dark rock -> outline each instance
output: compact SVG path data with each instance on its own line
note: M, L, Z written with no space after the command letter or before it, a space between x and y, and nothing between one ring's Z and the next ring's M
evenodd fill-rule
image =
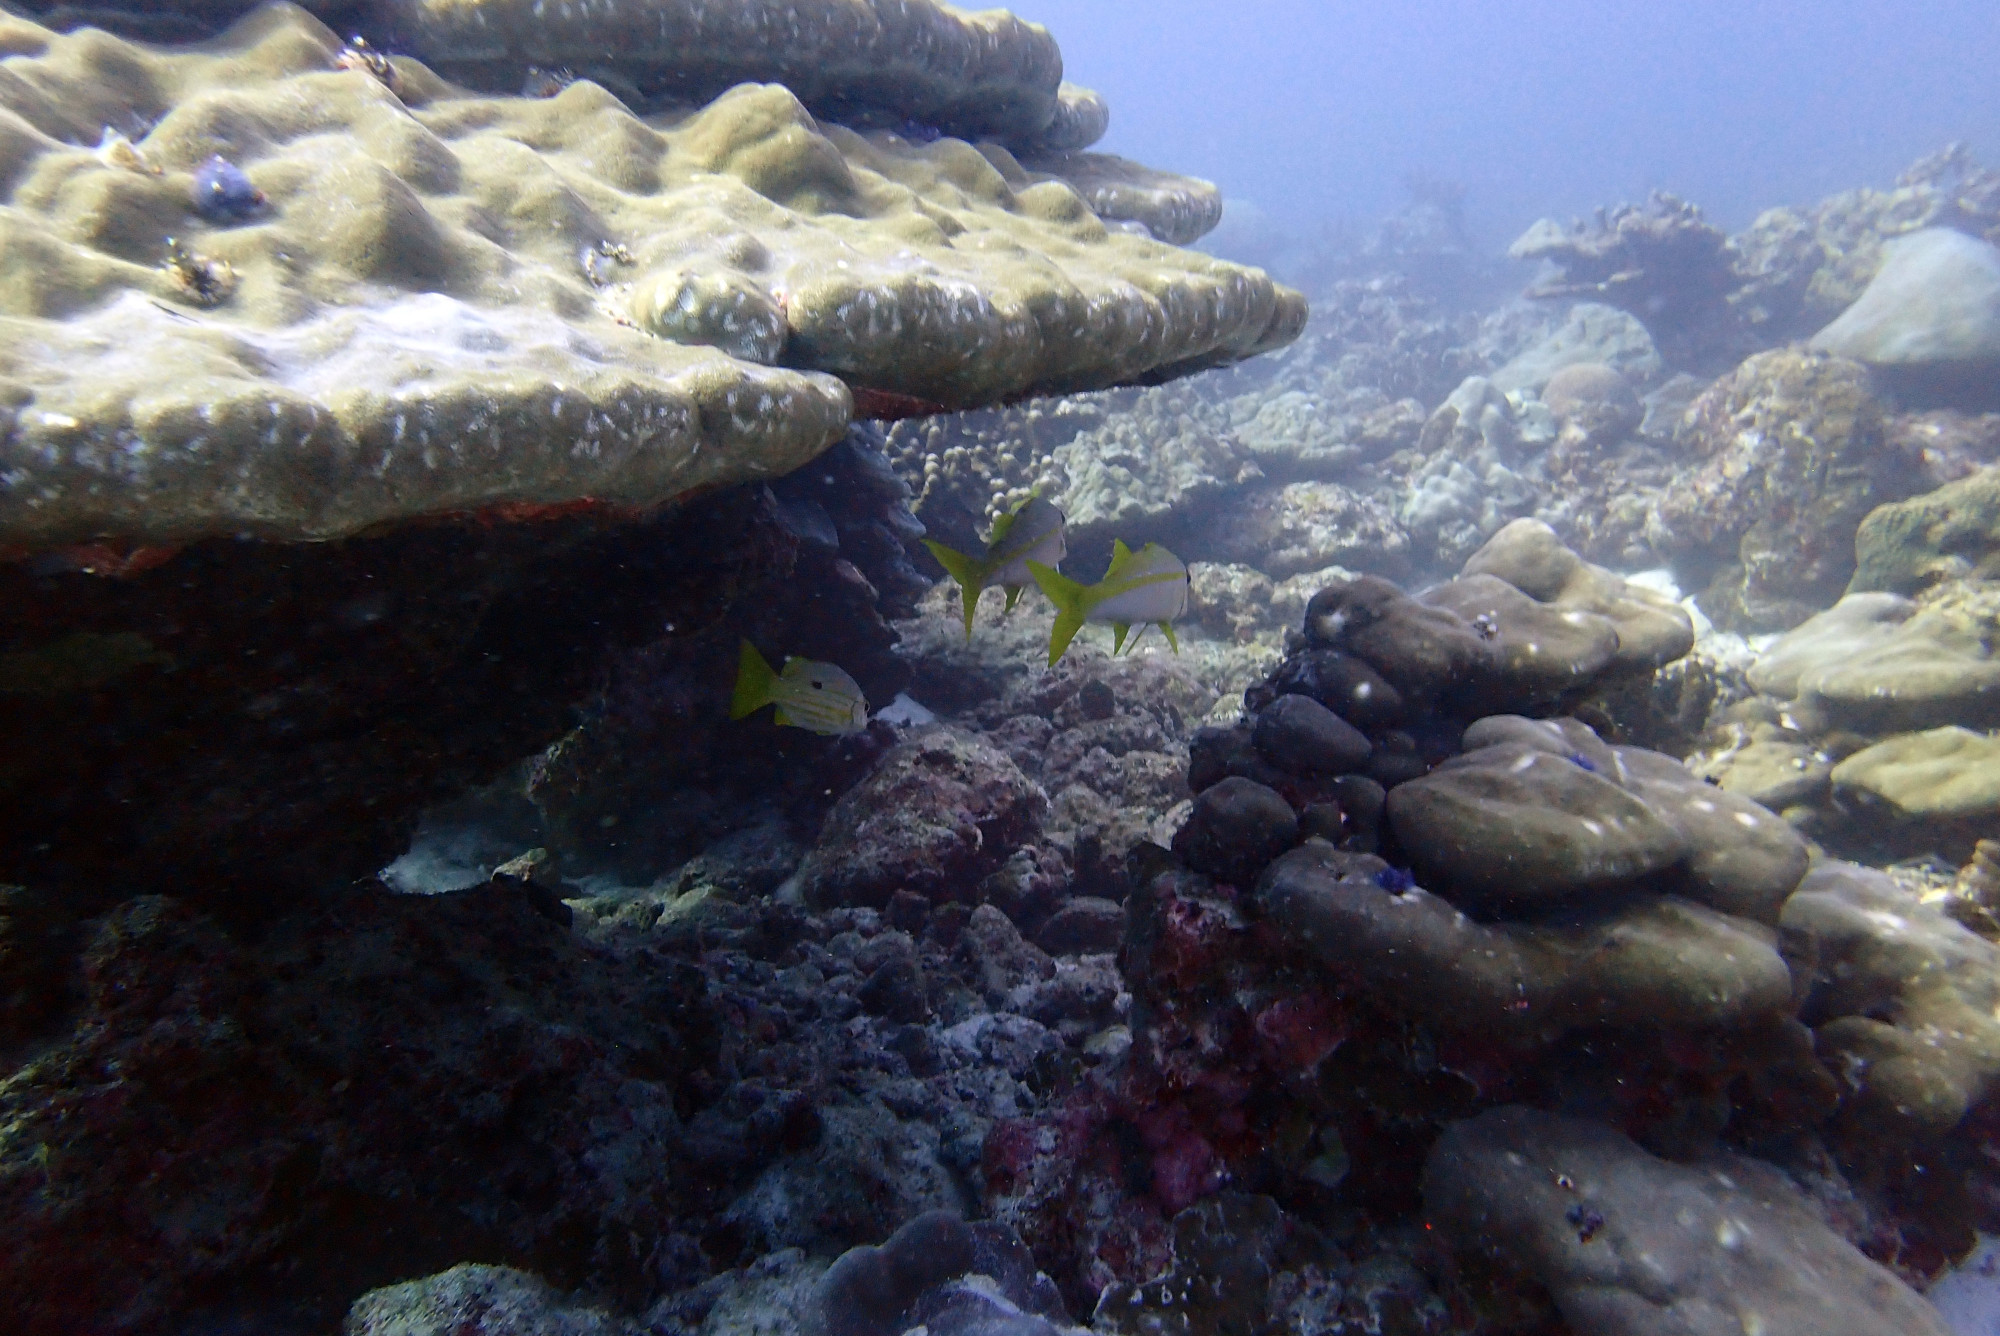
M839 801L799 873L808 904L883 906L899 888L937 899L961 898L1032 836L1048 804L1044 793L1003 753L973 735L939 724L912 735L885 757L871 776Z
M1231 725L1206 725L1197 730L1189 743L1188 786L1191 792L1199 793L1230 776L1239 776L1267 784L1282 781L1279 771L1264 758L1255 745L1255 724L1245 719Z
M1392 789L1407 782L1420 778L1430 771L1430 763L1420 750L1416 739L1403 730L1392 730L1377 737L1368 767L1368 776L1386 789Z
M1078 715L1084 720L1099 721L1110 718L1117 710L1117 697L1112 687L1102 680L1094 678L1086 682L1079 688L1074 699Z
M922 930L931 912L931 900L907 889L898 889L891 897L885 911L885 917L891 925L906 932L915 933Z
M1401 693L1364 660L1332 650L1308 649L1288 657L1271 676L1268 685L1278 693L1296 693L1311 697L1361 730L1371 731L1398 723L1402 717L1404 705Z
M1173 850L1187 865L1226 882L1247 886L1265 865L1296 843L1298 836L1297 816L1283 797L1271 789L1241 777L1230 777L1203 791L1197 798L1187 820L1173 840Z
M1333 785L1333 796L1341 815L1342 837L1334 841L1341 848L1360 853L1377 853L1381 842L1381 830L1387 794L1382 784L1366 776L1341 776Z
M1056 956L1115 952L1123 938L1125 919L1123 908L1115 902L1097 897L1078 897L1067 902L1043 925L1036 938L1037 944L1044 950Z
M1272 764L1296 775L1337 775L1349 773L1365 765L1373 749L1365 735L1318 701L1305 695L1285 694L1261 711L1254 726L1254 743L1259 753Z
M917 962L911 954L900 954L881 964L870 974L855 995L865 1012L905 1024L921 1022L929 1017L930 1009L925 997L924 978Z
M972 911L954 947L953 958L969 975L974 987L992 1005L1002 1005L1011 989L1053 977L1056 965L1046 951L1024 939L1009 919L991 905L982 905Z
M1310 646L1341 649L1364 660L1409 698L1440 699L1481 687L1489 681L1499 661L1491 644L1464 618L1451 610L1418 602L1384 579L1366 576L1324 588L1308 602L1304 631Z

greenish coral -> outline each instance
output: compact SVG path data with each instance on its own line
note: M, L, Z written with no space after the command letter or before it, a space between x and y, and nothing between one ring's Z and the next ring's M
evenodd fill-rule
M1849 587L1851 591L1888 591L1909 595L1941 581L1957 578L2000 579L2000 468L1989 467L1924 495L1877 507L1861 523L1856 538L1857 569Z

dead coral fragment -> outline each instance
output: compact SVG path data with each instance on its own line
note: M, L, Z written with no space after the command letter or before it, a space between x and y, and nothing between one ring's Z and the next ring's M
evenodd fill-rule
M108 166L155 176L162 175L162 168L148 160L130 139L114 128L106 125L96 152L99 159Z
M365 38L355 35L335 58L334 64L339 69L363 72L375 78L391 92L400 98L404 91L403 81L390 57L368 43Z
M234 294L238 281L236 272L228 262L192 251L176 238L168 238L166 258L162 266L174 283L180 295L194 304L204 307L214 307L226 301Z

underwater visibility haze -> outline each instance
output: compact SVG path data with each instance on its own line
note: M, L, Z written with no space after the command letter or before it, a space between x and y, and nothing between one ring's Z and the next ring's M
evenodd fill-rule
M921 0L0 0L0 1333L34 1336L1989 1336L2000 1329L2000 24L1990 6L1236 5L1053 0L1018 16Z

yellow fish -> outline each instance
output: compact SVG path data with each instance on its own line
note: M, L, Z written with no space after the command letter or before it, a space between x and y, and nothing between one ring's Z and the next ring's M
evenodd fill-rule
M781 672L775 671L747 639L741 642L738 671L730 712L731 719L738 721L766 705L775 705L774 722L829 736L855 734L867 728L869 713L863 691L849 674L833 664L788 656Z
M1150 542L1135 554L1121 541L1114 541L1114 555L1103 579L1087 587L1033 560L1026 563L1031 575L1058 610L1052 629L1048 663L1053 667L1086 621L1112 624L1115 632L1114 654L1128 649L1126 638L1132 625L1159 625L1176 654L1179 648L1172 623L1187 611L1191 579L1186 565L1166 549Z
M966 634L970 639L977 602L985 587L1000 586L1006 593L1005 611L1012 611L1021 593L1033 580L1028 567L1031 560L1052 568L1058 566L1066 554L1065 517L1059 507L1034 494L995 521L984 554L974 558L935 541L925 539L925 545L959 586Z

